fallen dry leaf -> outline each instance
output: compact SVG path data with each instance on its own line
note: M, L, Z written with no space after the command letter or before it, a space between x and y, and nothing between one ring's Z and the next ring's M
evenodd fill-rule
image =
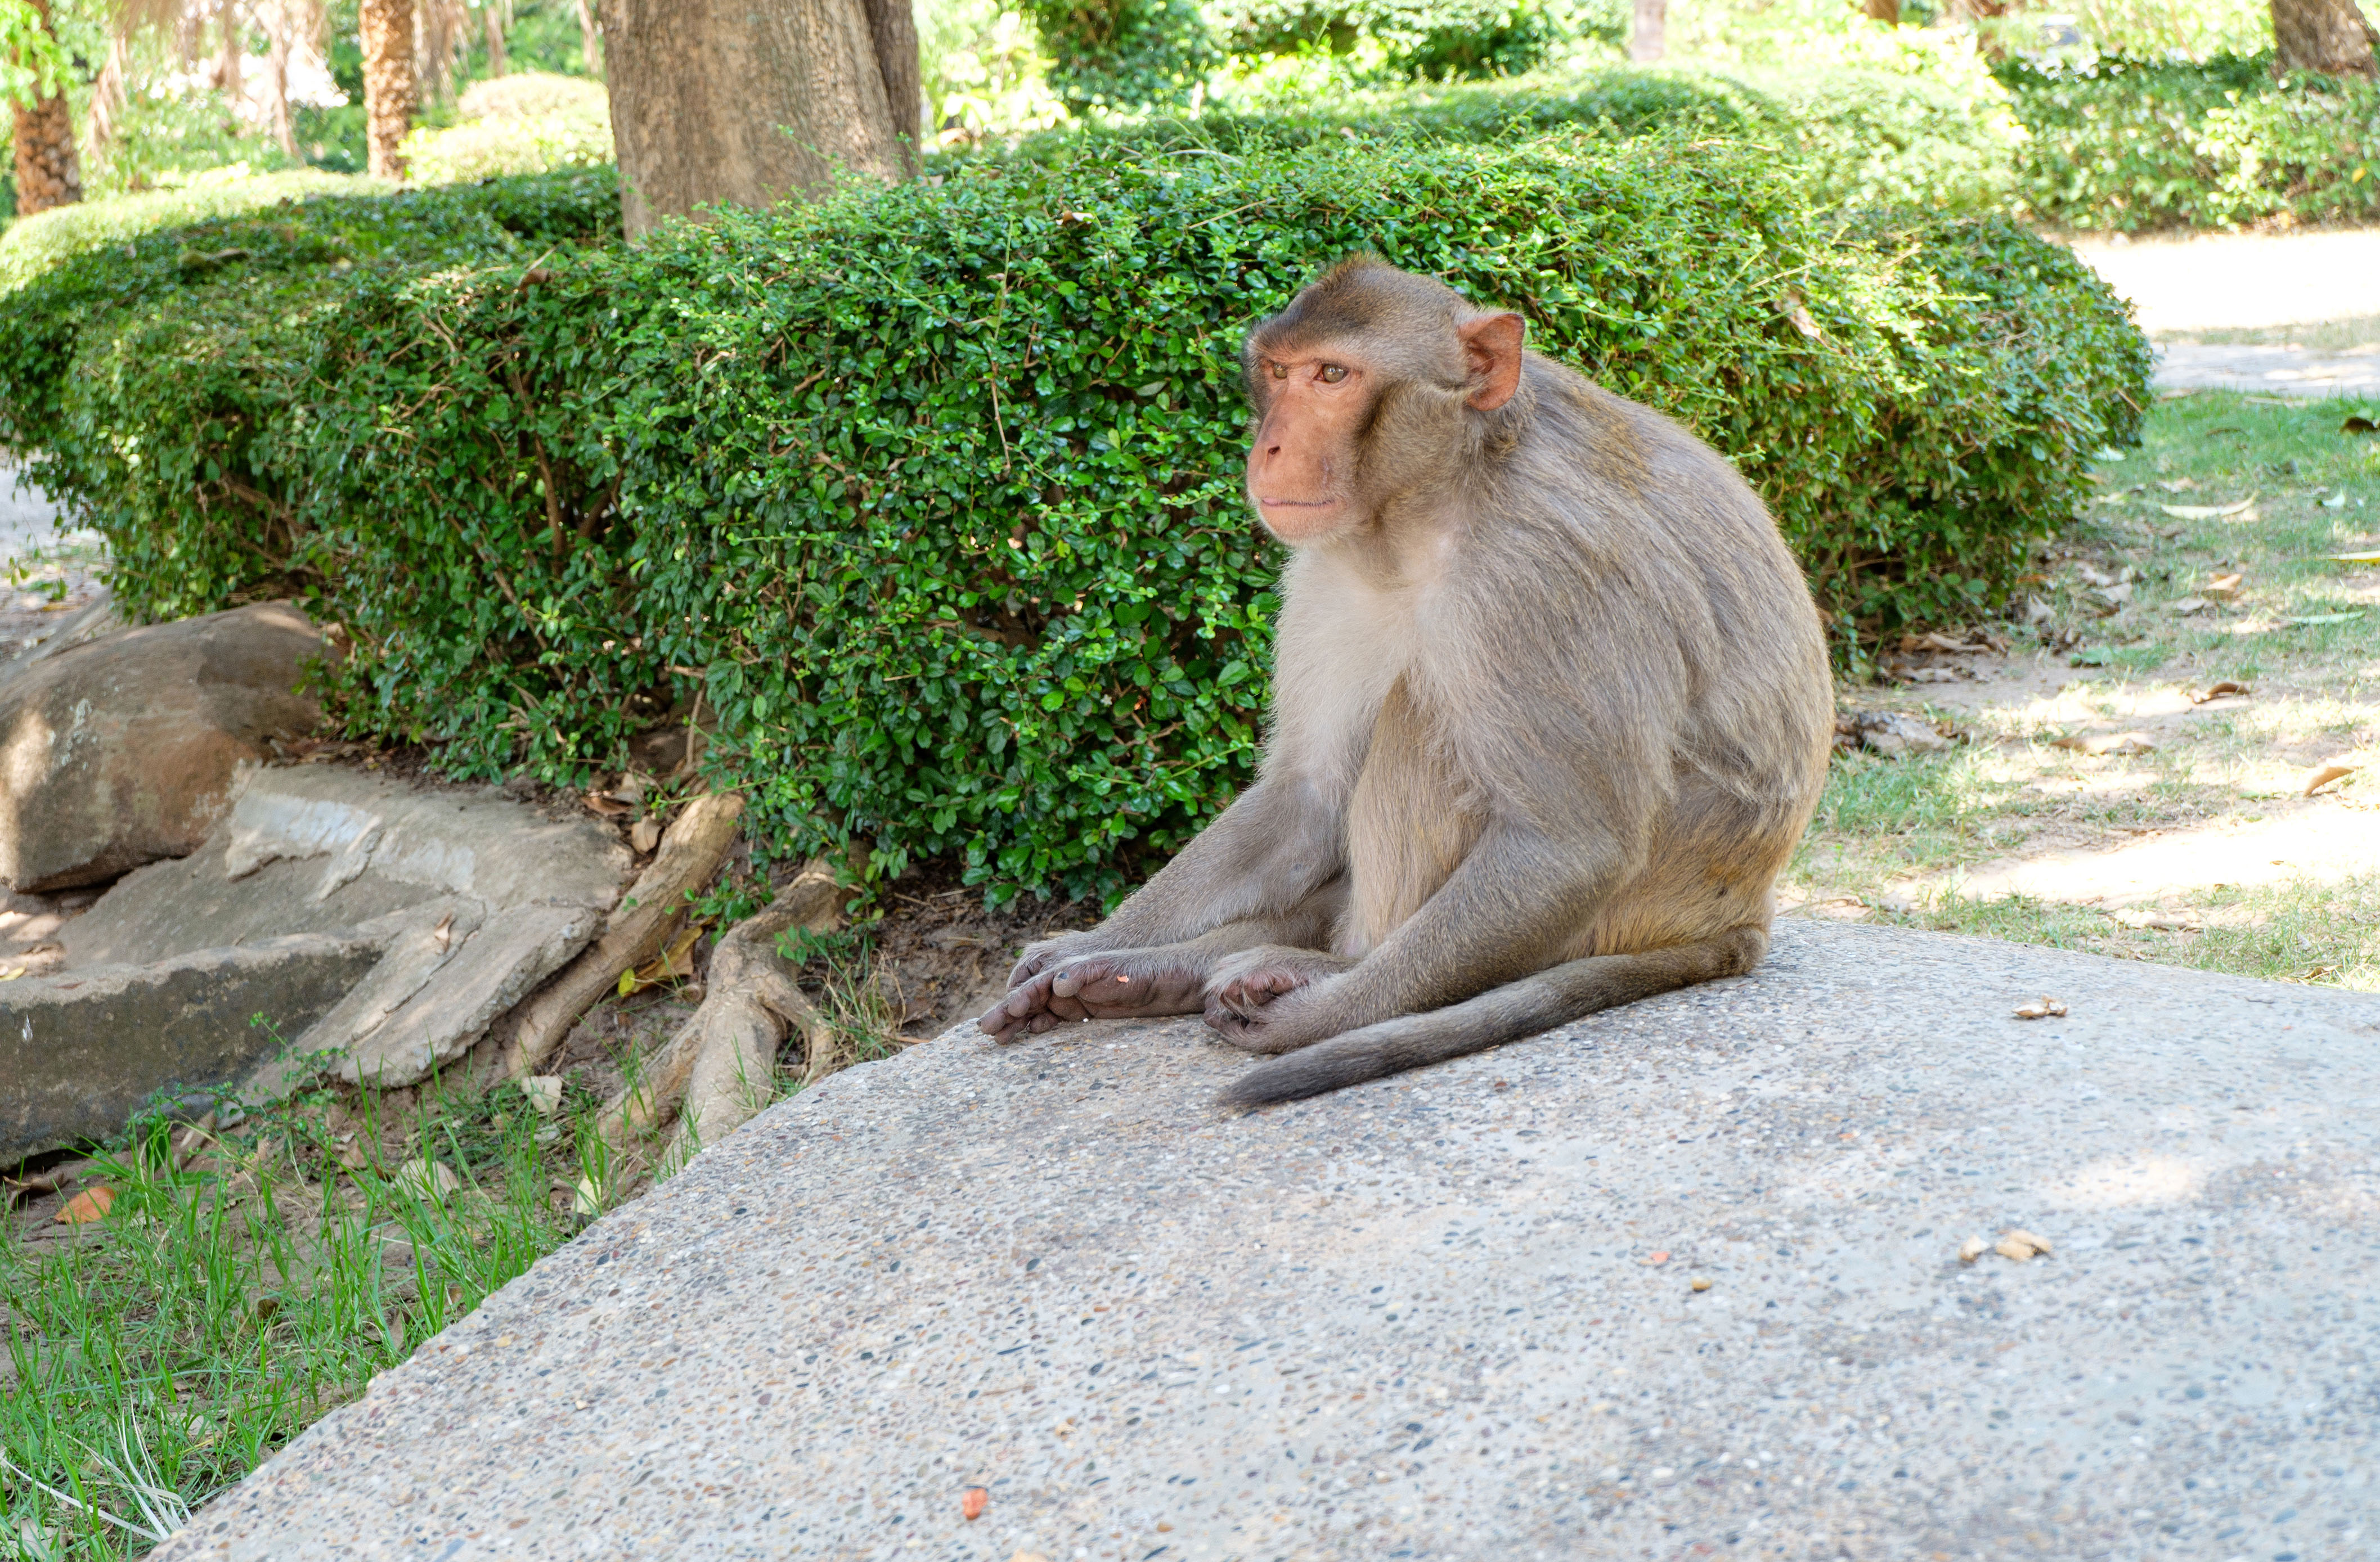
M2047 1255L2052 1252L2051 1244L2043 1239L2022 1229L2012 1229L2002 1235L1993 1250L2015 1262L2026 1262L2037 1254Z
M2204 691L2191 696L2192 705L2202 705L2222 697L2232 696L2246 696L2252 693L2251 687L2244 684L2233 681L2222 681L2213 684Z
M584 805L590 811L601 817L623 817L631 812L630 806L602 793L590 792L585 795Z
M658 820L649 816L638 819L631 829L630 836L632 847L640 854L652 853L658 846L662 833L662 826Z
M624 998L650 987L687 978L693 974L693 948L702 933L700 926L689 926L683 929L662 953L646 964L623 973L618 985L618 995Z
M2194 932L2200 930L2200 925L2175 914L2118 911L2109 914L2112 919L2120 926L2132 929Z
M562 1101L564 1080L559 1076L524 1076L518 1083L522 1094L535 1111L541 1117L552 1117L558 1110Z
M1709 1290L1712 1287L1712 1281L1705 1277L1697 1277L1692 1281L1690 1289L1695 1292L1702 1292Z
M2220 599L2228 599L2237 596L2244 576L2237 572L2216 576L2201 588L2201 593L2209 598Z
M988 1489L978 1486L967 1488L962 1496L961 1510L963 1518L968 1520L978 1520L989 1507L989 1494Z
M2380 563L2380 550L2370 550L2323 556L2329 561L2358 563Z
M2189 616L2202 611L2213 605L2209 599L2202 596L2193 595L2180 599L2166 604L2167 611L2180 616Z
M432 940L442 952L451 947L453 916L449 912L431 930Z
M397 1172L396 1181L417 1197L432 1198L442 1201L463 1186L459 1176L443 1161L418 1156L406 1162Z
M2256 495L2252 494L2247 498L2227 505L2159 505L2160 509L2168 515L2176 519L2192 520L2228 518L2240 515L2248 511L2255 502Z
M65 1203L53 1218L55 1223L79 1225L102 1219L108 1214L116 1196L115 1190L107 1184L97 1184L84 1190Z
M2326 764L2313 771L2303 789L2303 795L2311 796L2323 788L2355 772L2357 767L2334 764Z
M2199 486L2194 479L2184 478L2180 479L2159 480L2155 485L2166 491L2177 493L2188 491L2195 491Z
M2095 757L2128 756L2155 752L2155 743L2144 733L2134 731L2117 734L2070 735L2052 740L2049 745Z
M2033 1002L2018 1007L2013 1011L2014 1016L2021 1019L2031 1020L2047 1017L2063 1017L2070 1011L2062 1001L2045 996Z
M1961 1263L1971 1265L1977 1261L1984 1253L1989 1251L1989 1245L1985 1239L1979 1236L1971 1236L1962 1242L1958 1251L1958 1257Z
M1657 1266L1666 1265L1671 1255L1666 1251L1656 1251L1648 1255L1646 1259L1643 1261L1646 1265Z

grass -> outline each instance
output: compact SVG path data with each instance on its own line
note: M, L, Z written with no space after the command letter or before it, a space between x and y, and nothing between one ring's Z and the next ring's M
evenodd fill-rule
M1843 706L1919 712L1956 728L1968 741L1949 752L1890 760L1865 753L1838 757L1819 812L1787 879L1788 896L1810 909L2248 975L2380 991L2380 872L2346 872L2380 858L2380 567L2333 563L2324 555L2380 547L2380 438L2343 429L2349 416L2380 414L2363 402L2293 403L2210 392L2162 401L2151 413L2143 448L2097 468L2098 498L2039 562L2030 618L2009 658L1963 659L1986 675L1972 681L1840 690ZM2120 866L2158 841L2181 844L2199 866L2150 885L2122 885ZM2058 745L2132 732L2150 741L2148 752L2095 755ZM2313 834L2335 865L2307 859L2274 875L2272 858ZM2327 762L2357 767L2317 798L2301 796L2312 769ZM2252 696L2195 706L2190 696L2225 680L2250 685ZM2238 515L2174 515L2171 508L2222 509L2252 495L2254 503ZM2130 571L2128 599L2113 605L2098 585ZM2236 597L2209 599L2215 581L2239 575ZM2007 891L2010 876L2063 890ZM2174 606L2194 597L2209 604L2183 615Z
M648 1186L595 1129L601 1108L686 1011L653 995L598 1009L575 1035L562 1098L545 1112L510 1083L484 1092L452 1081L391 1093L321 1091L238 1119L177 1162L170 1126L152 1121L83 1168L79 1186L114 1191L105 1217L76 1225L14 1216L0 1221L0 1556L33 1562L94 1562L137 1556L291 1439L608 1209ZM773 1101L837 1069L899 1050L893 1004L868 972L866 934L797 935L788 948L834 1030L833 1050L814 1072L795 1054L764 1087Z

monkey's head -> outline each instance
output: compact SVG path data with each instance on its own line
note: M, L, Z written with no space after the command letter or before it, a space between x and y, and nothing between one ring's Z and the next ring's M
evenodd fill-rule
M1397 270L1368 255L1343 260L1251 333L1243 350L1244 375L1255 426L1247 466L1247 491L1266 527L1287 544L1317 540L1373 523L1386 503L1450 474L1477 443L1484 422L1512 400L1520 385L1524 325L1517 313L1480 311L1442 283Z

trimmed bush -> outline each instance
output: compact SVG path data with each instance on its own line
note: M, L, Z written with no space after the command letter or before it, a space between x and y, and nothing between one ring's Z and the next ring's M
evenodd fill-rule
M1812 212L1793 174L1756 149L1717 142L1568 137L1502 146L1406 145L973 165L941 181L668 229L646 246L537 254L523 234L474 257L365 265L323 286L332 244L309 208L278 241L229 224L87 259L0 302L0 438L45 453L34 479L87 509L119 550L119 589L142 612L193 612L298 579L356 645L334 692L353 729L435 745L455 773L581 779L664 711L698 698L722 779L751 791L756 838L780 854L869 841L880 865L954 854L994 888L1107 892L1185 840L1251 776L1267 677L1275 557L1241 499L1237 337L1330 258L1362 248L1524 312L1535 345L1694 426L1760 488L1809 569L1840 639L1984 611L2022 567L2024 545L2072 514L2092 449L2134 437L2149 359L2121 305L2065 253L1997 220L1850 230ZM176 271L175 245L250 250L218 281ZM38 351L18 346L26 321L67 321Z
M2045 68L2016 60L1998 71L2033 140L2022 163L2018 193L2023 209L2042 221L2071 228L2131 232L2175 226L2233 227L2280 217L2311 224L2380 221L2380 85L2304 73L2276 82L2267 55L2222 55L2203 65L2134 62L2110 56L2079 68Z
M1613 67L1571 75L1346 94L1320 107L1269 113L1227 113L1050 132L1024 140L1016 155L1036 163L1112 155L1125 146L1149 152L1192 148L1229 151L1292 149L1331 139L1503 141L1561 130L1585 130L1610 137L1711 135L1761 140L1796 158L1817 204L1971 213L1998 210L2012 187L2023 136L1998 86L1985 79L1980 94L1918 74L1856 67L1732 76L1711 72Z
M184 226L212 217L239 214L318 194L379 194L388 188L375 180L301 169L261 175L205 178L178 188L75 203L16 221L0 231L0 293L6 293L63 260L164 228Z

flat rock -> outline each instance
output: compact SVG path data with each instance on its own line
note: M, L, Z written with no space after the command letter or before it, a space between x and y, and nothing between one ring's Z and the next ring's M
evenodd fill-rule
M606 1217L305 1435L152 1555L159 1560L390 1556L1378 1558L1795 1556L2059 1558L2340 1556L2380 1530L2371 1296L2380 1277L2380 999L1973 939L1792 921L1753 976L1661 998L1458 1063L1248 1116L1209 1105L1247 1061L1188 1023L1076 1026L1002 1049L967 1026L777 1106L649 1197ZM1989 1250L2019 1229L2051 1247L2022 1264ZM2046 993L2071 1013L2026 1023L2010 1011Z
M119 1133L138 1110L162 1094L167 1098L236 1083L279 1045L278 1036L305 1030L379 961L382 951L368 939L300 934L245 947L209 950L147 965L96 966L67 975L27 976L0 985L0 1165L49 1146ZM265 1028L252 1023L260 1014L274 1023Z
M321 720L317 701L298 690L307 662L322 654L321 637L301 612L285 604L257 604L223 613L111 634L57 651L0 684L0 882L18 890L39 891L101 883L149 862L188 854L198 847L230 808L237 772L268 759L273 740L303 734Z

